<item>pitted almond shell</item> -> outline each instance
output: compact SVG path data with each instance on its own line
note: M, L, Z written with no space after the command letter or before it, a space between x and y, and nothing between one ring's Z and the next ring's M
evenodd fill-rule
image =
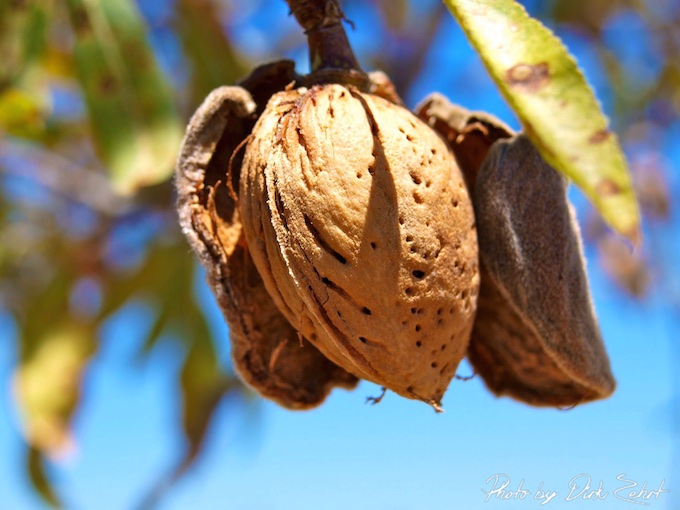
M273 95L255 127L244 158L240 184L240 206L246 239L254 262L272 298L289 322L335 363L351 373L388 388L405 397L423 400L437 407L466 350L474 317L479 283L476 230L471 204L462 176L446 143L430 128L405 109L379 97L334 84L286 91Z

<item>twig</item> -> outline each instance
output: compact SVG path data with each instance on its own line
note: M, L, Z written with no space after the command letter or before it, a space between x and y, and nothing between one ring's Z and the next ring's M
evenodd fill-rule
M312 73L323 82L323 76L333 76L335 72L340 71L348 72L366 81L366 75L361 69L351 48L342 23L345 19L338 0L286 0L292 13L307 35Z

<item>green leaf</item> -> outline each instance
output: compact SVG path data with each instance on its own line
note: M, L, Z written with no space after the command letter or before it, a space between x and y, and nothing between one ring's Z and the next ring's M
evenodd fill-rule
M11 87L4 90L0 90L0 129L13 136L27 138L38 138L45 131L47 111L44 99L34 92L31 92L17 88Z
M608 129L608 122L577 64L559 39L538 21L530 17L522 6L514 0L443 0L460 24L503 94L520 119L527 134L548 163L571 179L589 198L608 223L616 230L637 244L639 240L640 215L626 161L616 136Z
M45 46L45 32L47 21L46 7L50 4L44 1L36 0L18 1L0 0L0 56L0 90L16 81L26 69L40 54Z
M92 131L100 156L109 169L114 186L120 193L131 194L141 187L164 181L172 174L176 154L182 135L182 129L173 102L172 93L147 43L145 26L132 0L68 0L69 13L76 36L74 55L79 78L88 110Z

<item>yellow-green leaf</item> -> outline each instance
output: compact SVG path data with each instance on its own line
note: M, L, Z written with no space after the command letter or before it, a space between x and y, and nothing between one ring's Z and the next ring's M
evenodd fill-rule
M519 117L527 134L549 164L570 178L589 198L610 225L635 243L639 240L640 215L626 161L616 136L608 129L608 123L593 93L574 59L560 40L537 20L530 17L522 6L514 0L444 0L445 4L456 18L508 102Z
M28 443L38 450L49 455L58 456L71 446L70 424L73 413L79 401L81 380L86 366L95 348L94 334L89 326L66 321L61 324L55 324L39 339L32 339L32 348L24 354L15 375L14 386L22 418L23 431Z
M145 26L132 0L68 0L69 13L76 36L74 55L79 78L88 110L92 130L99 154L109 169L114 186L120 193L131 194L141 187L166 180L172 173L177 149L183 132L173 102L171 91L147 43Z
M33 91L30 92L22 89L11 87L0 91L0 130L14 136L28 138L38 138L45 129L48 110L45 99Z

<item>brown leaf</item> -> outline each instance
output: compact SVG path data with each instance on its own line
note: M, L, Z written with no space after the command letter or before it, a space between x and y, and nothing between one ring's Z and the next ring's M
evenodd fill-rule
M670 215L671 203L669 191L670 188L665 175L667 171L664 167L658 154L650 153L634 161L632 166L633 180L634 185L641 207L647 218L663 221L668 219Z
M32 484L39 496L49 505L53 508L58 509L62 508L62 503L51 482L47 472L46 473L45 459L40 450L32 447L28 449L27 456L28 472Z
M634 297L641 298L645 296L650 287L650 271L641 249L631 250L630 246L621 239L610 233L606 233L598 242L597 246L599 251L601 264L610 277L622 288Z

